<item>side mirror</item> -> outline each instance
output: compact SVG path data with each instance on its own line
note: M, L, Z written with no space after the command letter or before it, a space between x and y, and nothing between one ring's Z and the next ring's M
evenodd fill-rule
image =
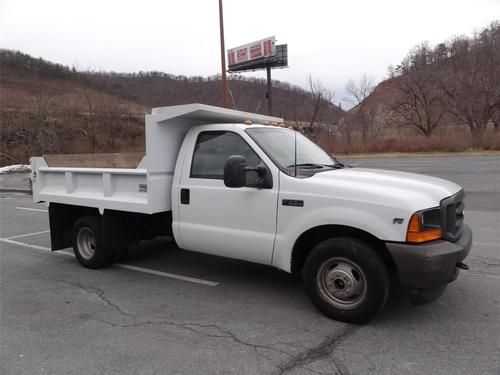
M224 168L224 183L226 187L237 188L247 186L246 179L246 173L252 171L257 173L257 178L254 185L250 186L260 189L271 189L273 185L272 181L272 177L267 167L262 162L254 168L250 168L246 166L246 159L240 155L231 155L226 161Z
M245 186L246 182L246 161L244 157L240 155L231 155L227 160L224 167L224 182L225 186L233 188L237 188Z

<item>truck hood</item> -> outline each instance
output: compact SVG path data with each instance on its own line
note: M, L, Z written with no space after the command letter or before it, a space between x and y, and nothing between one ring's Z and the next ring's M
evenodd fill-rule
M378 169L356 168L347 168L316 173L311 179L324 193L328 192L340 198L341 196L347 199L356 197L360 200L370 201L372 203L378 203L385 206L390 205L418 210L438 206L441 200L454 194L461 190L461 186L449 181L435 177L412 173Z

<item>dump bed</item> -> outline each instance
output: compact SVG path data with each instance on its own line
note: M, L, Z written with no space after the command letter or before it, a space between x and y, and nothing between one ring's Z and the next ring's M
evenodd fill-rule
M241 123L248 119L255 123L283 121L278 118L198 104L190 104L177 106L154 108L151 114L146 115L146 153L67 155L50 155L31 158L34 203L44 201L98 208L101 212L105 209L145 213L149 214L171 210L171 190L176 160L185 135L189 129L195 126L217 123Z

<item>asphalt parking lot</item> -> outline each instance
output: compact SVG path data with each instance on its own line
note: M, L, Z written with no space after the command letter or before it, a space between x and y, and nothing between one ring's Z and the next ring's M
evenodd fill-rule
M308 300L299 279L268 267L179 250L168 238L144 243L133 249L125 263L102 270L88 270L79 266L70 251L51 253L46 206L33 204L29 195L12 192L1 192L0 243L0 374L403 374L500 374L500 156L458 156L454 157L360 158L345 161L359 166L403 170L443 177L463 185L466 191L466 220L474 231L474 247L466 262L472 269L463 272L438 301L414 308L404 296L394 295L382 313L367 325L358 326L329 320L319 313Z

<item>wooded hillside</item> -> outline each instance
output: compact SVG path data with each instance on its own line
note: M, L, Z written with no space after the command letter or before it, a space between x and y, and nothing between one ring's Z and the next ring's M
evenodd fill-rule
M439 150L458 151L473 148L500 149L500 23L494 21L491 25L470 36L455 37L446 42L433 46L425 42L412 49L402 62L395 67L389 67L389 78L373 88L367 88L365 79L353 85L355 93L370 91L340 122L341 126L345 131L345 138L348 144L352 137L349 133L358 130L361 134L356 145L347 146L348 150L373 151L374 147L391 148L395 151L428 151Z
M213 105L220 105L220 80L218 76L208 77L187 77L158 72L120 73L110 72L78 71L74 68L57 64L16 51L0 50L0 112L2 136L0 164L25 163L31 155L49 153L102 152L137 151L144 150L144 114L154 107L192 103L196 102ZM344 112L331 102L334 97L323 97L320 92L310 92L287 83L273 81L273 114L295 122L308 123L312 122L334 124ZM264 80L239 76L231 76L229 83L231 107L235 109L266 114L267 110L266 93L266 84Z

